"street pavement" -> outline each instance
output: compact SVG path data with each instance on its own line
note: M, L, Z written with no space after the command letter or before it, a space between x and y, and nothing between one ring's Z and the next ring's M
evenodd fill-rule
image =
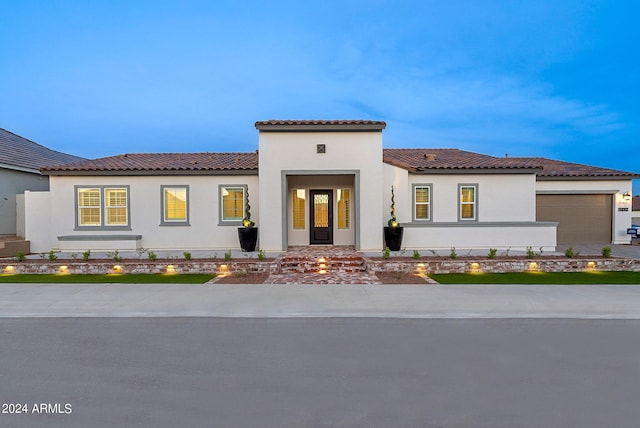
M248 285L226 284L189 285L177 284L0 284L0 318L59 317L221 317L244 318L301 318L310 317L463 319L468 318L564 318L587 319L640 319L640 285L320 285Z

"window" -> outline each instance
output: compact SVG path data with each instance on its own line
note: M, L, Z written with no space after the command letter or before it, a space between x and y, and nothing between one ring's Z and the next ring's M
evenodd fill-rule
M188 225L188 186L161 186L162 192L162 220L161 225L165 226L180 225Z
M350 229L350 189L337 189L338 203L338 229Z
M240 185L219 185L220 199L220 224L239 225L244 217L245 206L245 198L246 186Z
M129 186L117 187L96 186L92 187L88 187L76 186L76 204L77 208L76 221L76 229L92 229L129 230Z
M78 189L78 226L101 226L101 191L97 188L92 188L88 189Z
M293 229L305 229L305 208L306 204L305 195L305 189L293 189L293 199L292 203L293 209Z
M476 220L477 214L477 185L459 185L459 203L460 207L459 212L459 220Z
M431 185L414 185L413 189L414 209L414 221L431 221Z

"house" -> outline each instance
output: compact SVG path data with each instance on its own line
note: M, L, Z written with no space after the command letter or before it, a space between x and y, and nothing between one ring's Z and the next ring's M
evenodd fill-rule
M632 224L639 225L640 225L640 195L637 195L632 198Z
M259 233L259 248L276 253L294 245L350 245L364 252L379 252L384 246L382 229L388 220L393 189L397 219L405 228L403 247L410 249L525 249L529 247L553 250L567 238L608 244L630 242L625 230L632 217L623 194L631 191L631 180L636 174L537 158L501 158L455 149L383 149L382 135L386 122L365 120L271 120L257 122L258 151L250 153L167 153L127 154L43 168L42 172L50 177L50 192L27 192L25 206L27 234L35 251L127 250L146 248L157 250L225 250L239 247L237 230L242 224L247 199ZM592 228L604 228L606 233L592 234Z
M49 191L49 177L40 173L40 168L83 160L83 158L55 151L1 128L0 129L0 235L19 236L24 237L24 230L22 210L22 196L25 190L36 191ZM21 215L16 216L19 210Z

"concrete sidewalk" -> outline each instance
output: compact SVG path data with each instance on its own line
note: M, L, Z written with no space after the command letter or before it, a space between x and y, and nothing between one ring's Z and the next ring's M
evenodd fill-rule
M248 318L327 317L449 318L566 318L591 319L640 319L640 286L632 285L357 285L202 285L156 284L0 284L0 318L39 317L244 317Z

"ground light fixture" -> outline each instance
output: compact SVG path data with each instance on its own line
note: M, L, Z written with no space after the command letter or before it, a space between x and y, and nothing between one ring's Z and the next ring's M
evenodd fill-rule
M122 273L123 271L123 269L121 265L114 265L112 269L112 272L116 274Z
M229 276L230 274L228 270L228 265L224 264L223 264L219 266L219 269L217 274L222 277Z
M166 269L166 273L169 274L174 274L176 273L176 269L174 265L167 265Z
M473 262L470 264L470 268L469 272L474 273L478 273L481 271L480 266L481 265L477 262Z
M16 273L15 272L15 267L10 265L4 268L4 272L10 274Z
M539 266L537 262L529 262L528 269L528 271L533 272L538 271Z
M58 271L59 274L69 274L70 272L68 266L64 265L60 265L62 266L59 266Z
M318 271L317 269L318 274L325 274L327 273L327 269L326 258L324 257L320 257L317 259L318 265Z

